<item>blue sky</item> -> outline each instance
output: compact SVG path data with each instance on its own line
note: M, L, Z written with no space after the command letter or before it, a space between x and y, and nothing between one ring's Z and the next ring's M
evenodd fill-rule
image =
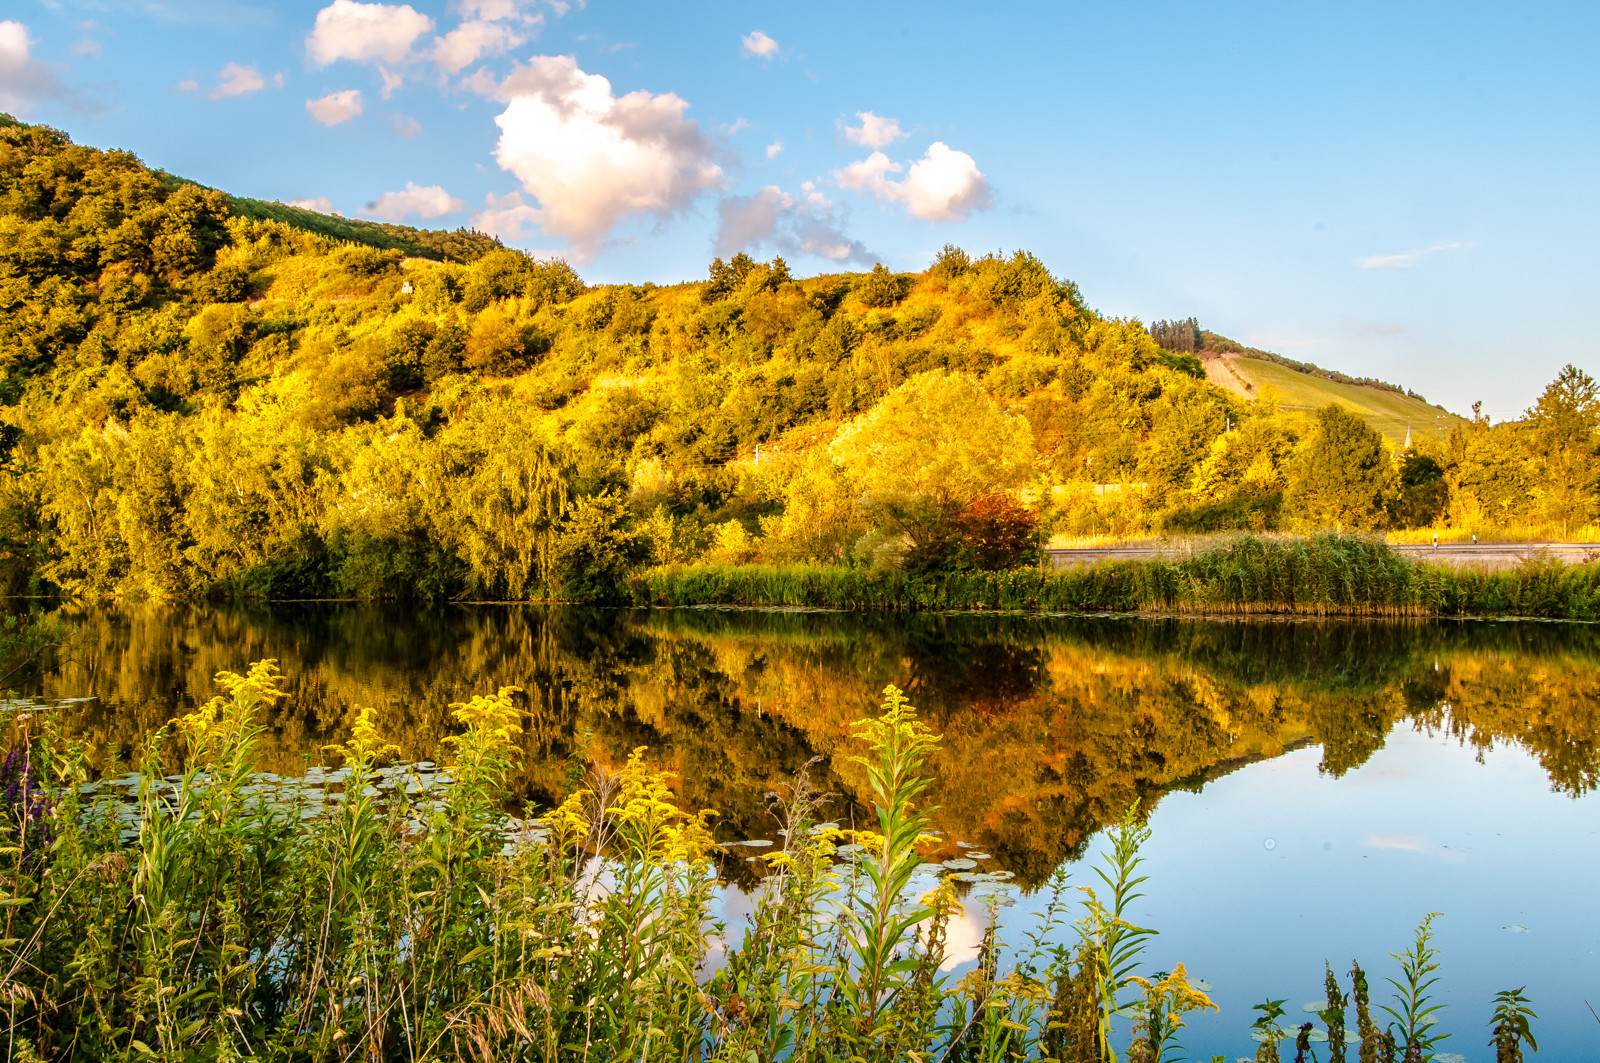
M568 255L590 282L700 278L712 254L743 246L809 274L883 261L895 269L921 269L946 241L973 251L1031 249L1107 315L1188 318L1239 340L1344 371L1392 380L1462 413L1476 399L1497 419L1518 415L1566 361L1600 372L1590 308L1597 304L1600 165L1600 5L1444 3L1076 4L554 4L537 0L257 3L246 0L8 0L0 11L0 108L65 128L81 143L131 149L148 163L236 193L437 227L489 226L514 246Z

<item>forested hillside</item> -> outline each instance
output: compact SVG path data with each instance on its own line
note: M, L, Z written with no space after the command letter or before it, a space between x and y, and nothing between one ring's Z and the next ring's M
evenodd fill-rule
M934 571L1025 562L1041 537L1261 528L1409 526L1439 521L1574 531L1595 518L1595 383L1582 373L1565 374L1526 421L1494 426L1479 421L1404 455L1341 407L1292 412L1212 386L1194 355L1162 348L1139 322L1105 319L1029 253L977 258L948 246L927 271L794 277L782 260L714 262L704 282L590 287L564 262L536 262L479 234L400 232L233 198L149 170L130 154L81 148L57 131L9 122L0 127L0 394L5 464L0 476L0 558L7 587L82 593L616 597L639 565L697 560L814 560Z

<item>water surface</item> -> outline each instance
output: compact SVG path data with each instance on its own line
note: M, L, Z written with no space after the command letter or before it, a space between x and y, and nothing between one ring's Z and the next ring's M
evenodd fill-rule
M267 767L285 773L326 759L320 746L343 739L359 706L375 706L388 734L416 758L428 757L451 728L448 705L503 684L523 687L532 719L515 785L525 799L544 804L558 793L570 756L617 766L635 746L677 773L684 805L715 808L723 840L774 836L765 794L808 765L816 783L839 795L828 811L843 823L862 816L863 783L848 728L897 683L942 737L929 796L948 839L970 842L1031 887L1065 863L1083 885L1103 827L1136 800L1151 811L1150 885L1135 920L1162 930L1149 953L1153 970L1181 961L1212 985L1223 1014L1192 1023L1190 1054L1251 1055L1249 1006L1268 996L1290 998L1290 1017L1319 995L1324 958L1342 973L1358 957L1379 986L1419 918L1438 909L1449 1052L1486 1061L1490 995L1527 984L1544 1060L1589 1059L1600 1028L1582 1001L1600 1002L1596 741L1600 712L1600 630L1586 625L1526 623L1323 623L969 615L859 616L838 613L459 606L427 608L322 603L241 607L165 604L75 608L69 616L77 633L63 660L30 691L67 707L106 759L132 757L140 735L212 696L214 673L275 657L291 690L267 737ZM976 903L952 938L976 943L984 917ZM733 886L750 884L754 866L733 858L724 869ZM1037 901L1026 897L1001 918L1017 926Z

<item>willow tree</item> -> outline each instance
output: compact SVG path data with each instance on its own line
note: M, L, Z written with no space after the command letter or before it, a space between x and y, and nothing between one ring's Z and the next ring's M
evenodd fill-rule
M426 468L419 470L419 488L437 535L469 568L469 581L479 593L502 593L511 598L525 597L531 589L549 587L555 563L556 537L571 500L565 458L548 443L525 407L513 402L493 401L476 404L467 415L441 433Z

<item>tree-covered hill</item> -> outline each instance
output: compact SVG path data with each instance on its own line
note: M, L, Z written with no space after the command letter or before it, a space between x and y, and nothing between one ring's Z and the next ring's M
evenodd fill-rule
M539 262L474 235L381 227L238 199L148 169L129 154L73 145L64 133L13 122L0 126L0 409L8 462L0 475L0 558L11 586L79 592L609 596L639 564L708 559L819 560L932 570L1020 561L1040 536L1428 522L1450 513L1529 523L1592 519L1591 447L1570 462L1571 487L1559 506L1542 495L1497 486L1509 469L1476 495L1473 441L1503 429L1486 424L1403 460L1358 418L1280 410L1207 382L1197 357L1161 347L1139 322L1091 312L1076 287L1024 252L975 258L948 246L929 270L794 277L782 260L713 262L706 281L671 285L587 286L565 262ZM1561 441L1513 426L1524 467ZM1328 454L1341 454L1340 484L1323 483Z

